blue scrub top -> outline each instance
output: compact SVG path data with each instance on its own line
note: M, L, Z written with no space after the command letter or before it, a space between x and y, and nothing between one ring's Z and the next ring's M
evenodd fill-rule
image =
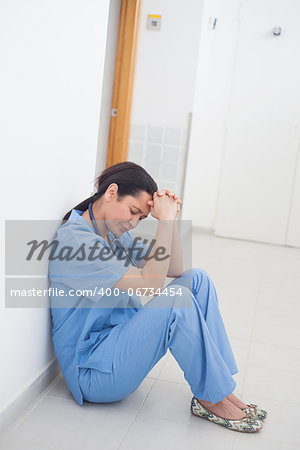
M89 247L94 247L96 240L98 243L97 256L104 246L110 249L107 242L97 234L85 218L81 217L83 212L73 209L69 219L58 228L54 237L58 244L55 255L61 254L64 258L49 260L49 266L50 294L52 325L52 338L57 358L64 378L78 405L83 405L83 398L78 379L79 368L92 368L105 372L111 372L115 345L122 325L128 321L141 306L140 298L135 295L131 296L125 291L115 295L113 287L130 267L125 261L114 256L105 261L98 258L92 258L88 259ZM134 239L134 235L127 231L119 238L124 247L129 248ZM143 249L142 258L149 247L139 240L133 247ZM86 254L84 259L82 251L78 252L77 256L66 260L68 255L72 255L84 244ZM137 253L133 252L132 258L138 264ZM105 288L112 288L112 292L108 291L103 295Z

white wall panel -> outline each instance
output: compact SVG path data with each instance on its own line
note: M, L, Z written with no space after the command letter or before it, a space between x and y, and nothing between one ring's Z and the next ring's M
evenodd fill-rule
M214 227L217 235L284 244L288 225L288 218L293 186L298 142L298 128L300 116L300 61L299 57L300 39L300 5L294 2L244 1L241 17L238 51L228 118L228 125L216 217ZM275 37L272 32L274 26L282 27L282 35Z
M106 41L109 0L83 2L79 0L54 0L50 1L30 0L2 0L0 7L0 45L1 74L0 92L1 150L5 165L1 179L2 185L2 219L47 219L59 220L71 208L90 195L94 180L99 124L99 117ZM0 409L4 408L33 381L37 378L55 355L51 339L51 322L49 309L19 309L5 308L4 287L4 251L0 263L2 273L0 307L0 354L1 366ZM4 240L4 220L0 222L2 241ZM4 241L0 247L4 250Z
M142 5L133 96L128 159L142 165L156 180L160 188L168 188L174 190L180 197L182 192L183 174L185 165L186 137L190 114L193 104L198 49L200 39L202 11L204 0L189 0L186 4L181 0L143 0ZM151 31L147 29L147 14L161 15L161 31Z
M209 0L204 3L203 19L200 25L201 29L200 46L197 58L196 88L194 96L192 121L182 211L182 218L187 219L192 219L194 227L212 228L215 212L219 178L224 143L225 123L232 76L237 38L240 0ZM213 30L211 26L211 19L217 19L216 26Z

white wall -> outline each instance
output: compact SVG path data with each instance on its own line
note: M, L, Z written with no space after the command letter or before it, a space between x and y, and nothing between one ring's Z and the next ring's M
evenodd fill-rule
M205 0L198 58L198 66L189 151L182 212L183 219L192 218L194 226L214 230L218 235L246 239L299 246L300 239L299 226L300 221L299 198L299 171L295 170L299 157L299 115L300 101L296 79L299 68L297 53L298 31L296 26L300 1L246 0ZM249 40L248 48L240 49L240 42L247 31L257 29L259 22L262 28ZM242 55L245 59L240 65L245 70L240 79L244 87L236 95L238 65ZM233 146L231 137L241 137L236 155L229 159ZM283 26L283 35L275 42L271 27ZM233 129L231 106L235 98L236 104L235 114L237 126ZM210 18L218 18L215 30L209 27ZM279 127L284 121L286 126L285 135ZM255 87L264 82L265 86L260 91ZM283 44L287 45L288 51L282 50ZM244 130L247 125L249 130L248 135ZM261 118L263 107L266 114ZM256 44L261 39L262 45ZM239 170L242 165L245 171ZM247 70L245 62L249 65Z
M182 215L183 219L192 219L194 227L212 228L216 207L218 187L224 143L225 122L229 99L238 34L240 0L206 0L204 6L199 52L197 57L198 65L193 109L193 113L187 169L185 182ZM214 30L210 28L210 17L218 19ZM195 208L195 195L197 195L197 205Z
M131 122L131 129L128 158L144 166L155 179L160 187L173 189L180 194L185 161L186 143L186 137L189 121L189 116L193 106L194 91L202 12L203 0L189 0L187 4L179 0L143 0L136 61L136 68L133 95ZM147 29L147 18L149 14L162 15L161 31L151 31Z
M188 5L184 4L181 0L143 0L142 5L136 64L132 109L131 123L146 123L160 125L181 126L186 124L188 114L191 110L193 104L196 63L195 58L198 51L203 0L189 0ZM161 31L148 31L147 26L147 14L157 14L162 16Z
M110 128L110 124L114 78L115 62L118 38L118 34L120 14L121 0L110 0L110 4L107 35L107 43L105 57L105 61L103 79L103 87L101 101L101 106L98 143L97 159L95 169L95 176L98 176L101 171L106 167L106 162Z
M220 179L217 212L213 227L217 235L281 244L285 244L295 175L295 170L299 151L300 87L300 61L298 57L300 45L299 21L300 17L300 2L280 1L244 0L241 16L237 56L235 62L233 89L230 96L222 172ZM274 36L272 31L275 24L283 29L280 36ZM295 204L300 202L300 196L295 200ZM299 228L298 241L300 237Z
M95 169L107 28L109 0L94 1L66 0L6 0L2 0L0 13L1 71L0 93L1 101L1 148L6 168L2 176L2 217L6 219L60 219L64 213L80 201L89 196L93 186ZM54 356L51 340L50 311L45 309L4 309L4 280L1 276L0 341L1 379L0 388L0 410L8 404L34 380ZM1 221L2 248L4 248L4 222ZM1 269L4 275L4 254L2 250Z

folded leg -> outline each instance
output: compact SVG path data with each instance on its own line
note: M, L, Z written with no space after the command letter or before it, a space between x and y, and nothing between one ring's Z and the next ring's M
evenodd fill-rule
M105 373L95 369L89 369L90 379L84 390L84 398L89 401L96 402L110 402L119 400L136 390L151 369L162 357L166 352L168 348L184 372L185 378L189 384L194 395L198 398L216 403L230 394L235 389L235 382L231 376L231 372L224 360L211 334L206 321L210 312L208 307L205 321L199 302L188 287L173 282L166 287L166 291L170 293L172 288L181 293L174 296L169 295L155 297L151 300L124 324L118 326L120 330L118 340L114 350L113 369L111 373ZM209 321L217 321L216 329L220 320L220 314L217 308ZM222 338L223 329L218 331L218 339Z

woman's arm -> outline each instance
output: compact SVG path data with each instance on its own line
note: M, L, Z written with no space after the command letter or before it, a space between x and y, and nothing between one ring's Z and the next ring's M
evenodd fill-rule
M181 276L183 272L183 260L182 249L178 231L177 222L175 219L173 222L172 243L171 246L171 254L169 268L167 276L175 278ZM175 194L168 190L166 190L165 193L170 196L177 200L177 216L180 211L180 206L181 202ZM142 269L146 265L146 260L144 259L139 263L138 268Z
M182 249L179 236L177 224L177 220L174 220L173 223L172 237L171 252L169 268L167 276L170 277L178 277L182 275L183 271L183 266ZM146 262L147 262L145 258L140 261L137 267L141 269L145 266Z
M169 269L167 277L178 277L182 275L183 271L183 260L182 249L179 235L177 226L177 222L175 219L173 223L172 242L171 255Z
M174 222L176 218L177 210L177 205L173 198L166 196L160 197L154 194L155 198L154 203L151 207L151 214L158 219L159 222L155 239L155 244L149 256L142 269L134 267L130 267L119 281L113 286L122 290L144 288L163 289L164 283L169 271L172 249Z

